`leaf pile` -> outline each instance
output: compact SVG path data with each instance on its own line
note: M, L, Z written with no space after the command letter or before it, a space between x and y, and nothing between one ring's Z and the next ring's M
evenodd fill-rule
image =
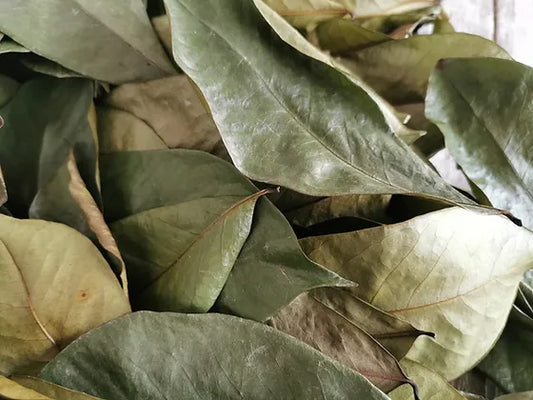
M533 382L533 69L513 61L503 49L484 38L455 32L438 1L380 0L132 0L109 3L85 0L14 0L0 2L0 398L53 400L96 399L340 399L531 399ZM436 172L429 158L445 147L465 174L468 191L456 189Z

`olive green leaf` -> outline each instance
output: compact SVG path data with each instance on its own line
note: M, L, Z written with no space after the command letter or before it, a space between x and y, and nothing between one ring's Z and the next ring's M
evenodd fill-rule
M232 0L223 3L213 0L202 2L187 0L166 0L172 27L174 56L177 62L201 89L234 163L246 175L258 181L279 184L303 193L317 195L391 193L420 193L459 202L469 201L446 184L391 131L379 108L365 91L328 66L309 58L283 44L251 2Z
M119 113L112 119L121 118L120 120L106 122L103 130L100 134L104 143L108 146L103 152L111 150L132 150L124 145L126 140L137 141L147 141L162 140L168 148L187 148L201 150L213 153L217 155L224 155L226 152L221 138L209 112L204 106L197 90L184 74L172 77L138 83L124 84L113 90L106 99L105 104L113 110L119 110L130 114L142 121L135 124L135 131L140 131L141 126L147 125L153 131L152 135L145 134L145 129L141 129L143 134L137 133L128 139L127 134L129 127L124 124L126 117L121 117ZM113 114L108 113L106 118L110 118Z
M103 155L101 161L102 185L106 218L115 237L127 266L131 294L134 299L150 281L155 281L165 269L174 264L181 252L187 248L202 231L237 202L257 194L257 189L230 164L207 153L190 150L167 150L163 151L120 152ZM226 312L261 320L267 319L302 292L314 287L349 284L336 275L312 262L304 256L289 225L280 212L265 198L260 198L255 208L252 227L218 299L215 307ZM162 274L161 285L166 280ZM208 279L204 285L211 285ZM216 282L217 289L222 282ZM205 262L199 257L197 261Z
M321 198L285 213L288 220L292 223L299 226L306 227L337 218L344 217L356 217L382 223L390 222L387 213L387 208L391 199L391 195L346 195L331 197Z
M426 114L441 130L445 137L447 147L465 173L484 193L495 207L511 211L515 215L529 228L533 228L533 175L532 171L533 157L531 150L533 146L533 100L529 94L533 83L533 69L512 61L481 58L477 59L460 59L443 61L431 76L426 102Z
M516 392L533 390L533 343L531 339L533 336L533 318L521 311L518 307L514 306L511 312L509 320L502 335L489 354L478 366L478 368L501 387L508 392Z
M305 293L299 296L292 302L281 310L269 321L270 325L303 341L325 354L335 359L365 376L375 385L386 393L403 384L411 382L401 369L395 357L378 342L366 328L381 331L391 327L383 323L385 314L360 301L347 293L343 296L334 289L318 289L309 293ZM402 334L411 336L411 345L420 333L411 327L411 331L407 334L393 330L389 335ZM371 317L366 321L356 318L365 314L366 318ZM370 319L376 315L380 319ZM329 301L331 296L333 301Z
M388 41L393 39L389 36L383 33L366 29L354 21L342 18L336 18L323 23L317 26L316 31L318 42L321 48L329 51L333 54L341 52L358 50L367 47Z
M7 206L16 217L26 217L36 196L58 174L67 161L69 152L72 146L79 165L81 175L91 194L99 201L99 192L97 180L97 152L95 140L88 116L92 102L93 82L80 79L59 79L43 77L28 82L22 85L9 103L2 107L0 111L5 123L0 136L0 160L9 196ZM39 213L33 212L32 217L40 218ZM55 210L59 217L62 210Z
M495 400L529 400L533 399L533 391L526 391L528 392L514 393L513 393L501 396L496 398Z
M428 368L417 362L408 359L404 359L399 363L402 367L415 383L418 387L420 399L443 400L465 400L464 396L450 385L444 378ZM402 386L389 393L392 400L408 400L412 399L412 394L408 387Z
M387 312L400 317L419 329L435 333L435 340L425 336L419 337L407 356L434 370L448 379L455 378L472 368L490 349L503 329L523 273L531 268L533 257L533 233L517 226L503 216L482 214L455 207L423 215L402 223L347 233L307 238L300 241L304 250L313 260L326 266L340 275L360 284L353 291L356 296Z
M154 32L141 1L131 0L109 7L107 3L83 0L14 0L0 3L0 30L33 52L56 62L80 74L113 83L120 83L144 79L152 79L172 74L174 69Z
M21 64L30 69L41 74L49 75L60 78L75 78L77 77L82 78L85 76L69 69L53 61L49 60L45 58L32 53L20 57L19 60Z
M26 53L31 51L25 48L25 47L14 41L8 38L4 38L0 43L0 54L9 53Z
M405 12L433 5L436 1L424 0L417 1L407 0L332 0L334 1L326 0L315 1L303 0L266 0L265 2L296 27L310 29L319 22L340 16L349 16L353 18L365 18Z
M87 238L65 225L38 220L22 220L0 215L0 311L0 324L2 331L0 338L0 374L23 373L33 373L37 371L66 345L85 332L130 311L128 301L111 270L97 249Z
M35 377L27 376L12 376L10 379L20 385L49 397L46 397L55 400L99 400L96 397L80 392L69 389L43 380Z
M478 36L462 33L453 33L449 34L421 35L401 40L390 41L357 51L350 51L342 54L342 61L344 65L358 75L377 91L383 97L394 104L417 102L424 99L430 74L439 59L446 57L488 57L511 58L506 52L493 42Z
M406 128L401 121L405 120L406 116L400 114L359 77L345 67L334 58L319 49L313 45L277 13L265 4L263 0L254 0L254 3L264 18L277 33L281 39L303 54L327 65L337 70L344 75L354 84L368 94L381 110L390 129L406 143L410 143L420 137L423 133Z
M0 375L0 398L4 399L13 400L54 400L35 391L25 387L5 377Z
M293 400L327 398L338 399L358 398L372 400L389 398L359 374L328 358L305 344L262 324L226 315L211 314L193 315L166 313L138 312L116 320L90 332L67 348L43 370L42 377L53 382L100 397L117 400L127 400L135 398L164 399L175 398L176 394L185 399L276 399Z
M220 294L251 229L253 213L258 198L267 192L262 191L241 199L231 196L225 199L201 199L150 210L113 223L112 228L120 243L127 241L133 244L135 240L135 234L146 240L149 234L152 240L161 234L162 230L154 220L161 220L165 224L171 224L176 231L172 237L169 229L164 233L172 238L164 243L167 247L171 242L173 254L170 262L161 268L161 263L150 271L144 271L145 279L144 287L140 288L135 302L144 308L165 311L198 312L208 312ZM126 247L127 259L133 258L132 250Z

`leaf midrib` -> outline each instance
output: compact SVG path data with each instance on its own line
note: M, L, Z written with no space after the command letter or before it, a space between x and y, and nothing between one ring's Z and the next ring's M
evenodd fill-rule
M303 123L297 115L293 113L273 91L268 85L264 79L254 67L246 57L242 56L240 52L234 47L230 41L223 36L209 24L193 12L180 0L178 0L184 9L191 15L228 45L228 47L244 61L254 75L256 75L263 85L277 102L292 118L298 124L316 141L326 150L332 154L337 159L355 170L365 177L372 179L377 182L399 190L402 193L410 193L411 191L381 179L370 174L365 170L351 163L343 158L332 149L324 144L312 131L312 130Z

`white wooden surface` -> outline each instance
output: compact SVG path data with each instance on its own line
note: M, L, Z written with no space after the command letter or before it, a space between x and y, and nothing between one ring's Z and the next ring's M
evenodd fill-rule
M497 42L518 61L533 66L533 0L442 0L442 7L449 14L452 25L459 31L471 33L486 37Z

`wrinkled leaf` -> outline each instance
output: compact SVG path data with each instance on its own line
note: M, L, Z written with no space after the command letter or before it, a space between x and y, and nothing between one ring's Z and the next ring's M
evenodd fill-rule
M74 230L63 225L39 220L20 220L0 215L0 311L0 324L2 331L0 338L0 374L32 373L37 371L66 345L81 334L105 322L131 311L128 302L114 275L101 255L89 240Z
M43 74L52 76L60 78L84 77L83 75L73 71L55 62L39 56L35 54L29 54L20 58L21 64L33 71Z
M323 398L342 400L347 398L388 399L385 395L355 372L324 356L304 344L261 324L229 316L213 314L193 315L141 312L119 319L89 333L69 347L45 368L42 375L45 379L104 398L129 400L134 398L165 399L179 397L190 399L212 399L233 398L297 400Z
M125 152L103 155L101 161L102 186L105 208L105 215L127 265L130 288L133 299L147 282L157 277L159 272L173 263L180 253L178 249L183 248L211 222L237 202L256 193L257 189L231 165L207 153L189 150L169 150L165 151ZM251 231L236 261L215 307L226 312L261 320L267 319L302 292L313 287L348 284L344 280L308 260L303 254L289 225L278 210L266 198L260 198L256 206Z
M359 284L353 291L355 295L383 310L409 322L418 329L435 333L435 339L420 336L407 356L434 370L448 379L453 379L470 369L489 351L503 329L523 273L531 268L533 257L533 234L527 230L516 226L506 218L496 215L487 215L458 208L449 208L421 216L402 223L348 233L308 238L299 241L305 252L315 261Z
M56 79L47 77L36 79L22 85L10 102L0 109L0 114L6 120L0 136L0 160L9 196L7 206L16 217L24 217L28 215L29 208L41 189L45 188L58 174L67 161L69 152L73 148L83 180L94 198L99 199L99 193L96 175L97 163L97 154L96 145L88 117L92 100L92 82L80 79ZM35 218L42 218L37 211L31 215ZM56 210L57 218L61 217L61 210Z
M210 115L199 98L199 94L184 74L179 76L132 84L126 84L114 89L106 99L106 105L118 110L127 112L141 120L152 129L155 135L165 143L168 148L187 148L201 150L213 153L217 155L224 155L225 151L220 135ZM124 136L121 132L127 129L118 121L110 127L114 129L106 129L101 133L104 142L114 143ZM131 150L125 147L120 150ZM118 147L117 143L113 147Z
M269 321L270 325L304 342L367 377L371 382L382 390L388 392L405 383L412 383L403 372L394 356L389 352L367 331L360 326L358 319L350 318L342 311L347 304L357 307L362 305L356 301L347 299L346 305L341 298L341 306L338 310L328 299L327 294L320 289L318 293L305 293L299 296L292 302L281 310ZM412 343L417 335L413 335ZM381 325L376 320L375 325ZM369 310L365 306L365 311Z
M511 211L516 216L529 228L533 228L533 175L532 171L533 157L533 124L533 101L531 94L533 83L533 69L513 61L480 58L467 60L444 60L432 74L426 102L426 113L431 120L439 126L445 137L446 145L467 176L482 190L494 206Z
M12 0L0 3L0 29L5 33L31 51L47 58L83 75L104 81L115 83L144 79L152 79L172 74L174 69L153 30L142 3L137 0L124 0L111 7L105 1L74 0Z
M255 180L278 184L307 194L320 195L376 193L421 193L460 202L468 201L447 185L402 142L394 136L375 102L363 90L329 67L302 55L282 43L252 4L238 0L222 3L212 0L200 3L188 0L168 0L166 4L171 18L174 56L177 62L202 90L233 161L241 171ZM210 13L204 13L206 7L211 9Z
M35 377L25 376L15 376L10 378L20 385L45 395L54 400L97 400L99 399L84 393L75 391L43 380Z
M446 57L488 57L511 58L506 52L492 41L476 36L463 33L454 33L450 34L426 35L415 36L407 39L390 41L361 50L342 53L342 61L345 66L357 74L387 100L393 103L410 103L419 101L424 99L430 74L439 59Z
M465 400L465 397L451 386L445 379L433 371L421 364L408 359L404 359L399 363L402 367L415 383L418 387L421 399L442 400ZM411 400L412 394L408 387L400 387L389 394L392 400Z

